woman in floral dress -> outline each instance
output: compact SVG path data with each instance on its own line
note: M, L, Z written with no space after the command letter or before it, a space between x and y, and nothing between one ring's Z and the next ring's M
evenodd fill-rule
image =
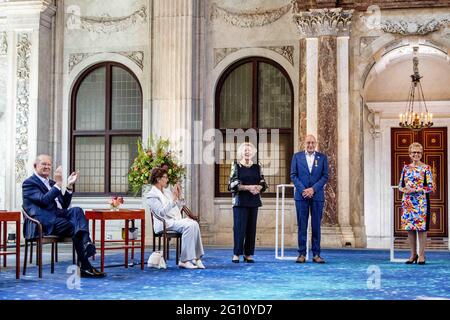
M399 185L399 190L403 193L402 200L402 205L401 228L408 232L408 240L411 252L411 257L405 264L419 263L417 264L425 264L425 254L426 238L429 227L430 206L429 193L433 191L433 183L431 170L430 166L425 164L420 161L423 153L423 146L416 142L409 146L409 153L412 163L403 167ZM417 254L416 235L417 231L419 239L419 254Z

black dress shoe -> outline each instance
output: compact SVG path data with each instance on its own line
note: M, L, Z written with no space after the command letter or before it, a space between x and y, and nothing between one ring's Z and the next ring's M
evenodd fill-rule
M80 269L80 274L81 278L102 278L106 276L106 273L98 271L98 270L93 267L91 268L86 270Z
M232 262L235 263L239 263L240 262L239 259L232 259Z
M87 258L89 258L95 255L96 254L96 250L95 245L91 242L86 242L84 245L84 250L86 259Z
M417 264L421 265L425 265L426 263L425 257L423 261L419 260L418 260Z
M413 258L406 261L405 264L410 264L417 263L419 256L416 254Z

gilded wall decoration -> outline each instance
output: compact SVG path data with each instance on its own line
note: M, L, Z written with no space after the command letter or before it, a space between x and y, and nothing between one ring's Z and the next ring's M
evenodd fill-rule
M17 79L16 96L16 123L15 144L16 148L15 165L15 170L16 182L20 183L27 177L27 165L29 154L29 137L28 133L29 121L29 87L30 67L31 43L27 33L20 33L18 36L17 51L17 64L16 75Z
M80 53L73 53L69 55L69 60L68 64L69 68L69 72L71 72L75 66L87 58L98 54L105 53L113 53L122 55L133 61L136 65L138 65L141 70L143 70L144 62L144 52L142 51L122 51L118 52L102 52Z
M335 8L333 9L311 9L308 11L296 13L294 14L293 19L297 26L299 31L302 36L314 36L335 35L348 34L351 24L353 14L353 10L344 10L341 8Z
M264 26L268 24L272 23L278 20L288 12L290 11L292 5L290 4L284 6L279 8L273 9L262 10L244 11L236 11L220 7L216 4L212 4L210 19L213 20L219 17L223 18L226 22L232 25L243 28L248 28Z
M294 60L293 56L294 52L294 46L270 46L266 47L252 47L252 49L259 48L271 50L281 55L287 60L289 61L291 65L294 65ZM215 48L214 51L214 58L215 66L216 66L225 58L230 54L242 49L251 48L249 47L237 47L235 48Z
M102 33L111 33L124 31L140 22L146 22L147 18L146 7L141 7L140 9L127 16L117 17L112 17L107 14L105 14L99 17L89 16L82 16L74 12L68 12L67 15L66 25L67 29L79 29L84 30L89 32Z

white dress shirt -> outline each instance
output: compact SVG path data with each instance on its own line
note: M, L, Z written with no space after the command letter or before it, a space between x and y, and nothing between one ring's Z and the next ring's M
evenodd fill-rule
M50 191L51 187L49 183L49 179L44 178L39 175L36 172L35 174L44 184ZM62 206L57 197L56 196L55 200L58 208L62 210L63 209ZM56 184L54 185L57 189L61 190Z
M311 154L309 154L306 150L305 152L306 158L310 174L312 171L312 169L315 157L315 152L314 152Z

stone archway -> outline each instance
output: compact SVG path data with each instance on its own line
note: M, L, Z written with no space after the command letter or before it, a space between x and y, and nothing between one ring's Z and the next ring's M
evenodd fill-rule
M413 73L412 64L413 46L419 46L419 71L423 77L422 84L428 107L435 117L435 126L447 127L450 120L450 93L448 89L450 85L450 60L447 54L448 48L426 39L413 38L397 39L388 43L372 55L374 63L367 63L366 70L361 78L361 97L363 109L364 163L363 167L365 192L364 199L364 215L368 247L389 247L390 220L392 201L391 186L391 128L398 127L398 115L404 111L411 81L409 76Z

